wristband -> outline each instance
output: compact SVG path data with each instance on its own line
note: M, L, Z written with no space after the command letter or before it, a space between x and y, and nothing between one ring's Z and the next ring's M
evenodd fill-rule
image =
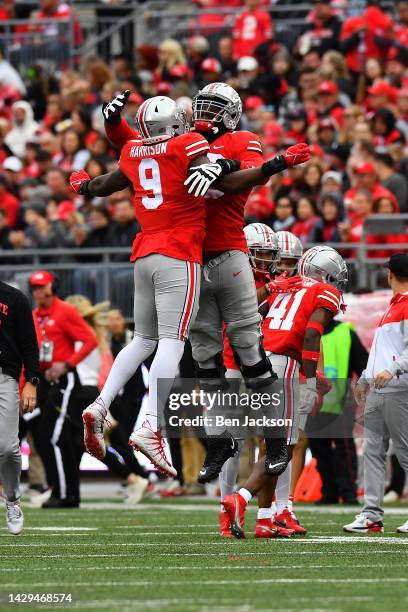
M264 163L261 167L261 171L264 177L269 177L273 175L277 174L287 169L287 163L282 155L279 155Z
M324 329L321 323L320 323L316 321L309 321L306 326L306 330L308 329L312 329L316 330L319 334L321 336L323 335Z
M303 350L302 353L302 360L317 362L319 361L320 353L321 352L315 351L309 351Z
M89 184L91 181L91 179L82 182L81 184L78 193L85 196L92 197L92 195L89 190Z

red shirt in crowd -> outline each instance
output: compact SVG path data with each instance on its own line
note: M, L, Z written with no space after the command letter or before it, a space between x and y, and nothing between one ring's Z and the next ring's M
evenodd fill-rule
M40 366L42 370L49 368L53 362L66 362L74 367L84 359L91 352L98 346L97 339L92 329L83 319L75 307L55 297L52 302L49 308L45 309L36 308L33 312L33 315L38 341L40 348L43 341L48 341L53 343L52 362L41 362ZM82 342L81 348L75 352L75 342Z
M0 193L0 208L6 210L8 226L11 228L14 228L17 222L19 207L20 209L20 201L11 193L6 190L2 196Z
M371 192L373 200L374 201L384 197L389 198L398 207L398 203L393 193L381 185L381 183L377 182ZM353 187L345 192L344 197L344 203L346 208L350 208L349 213L352 218L353 215L352 204L356 194L359 189L358 187Z
M233 29L233 53L235 58L253 55L255 48L259 45L273 39L273 27L272 20L268 12L262 9L256 9L251 11L247 10L243 11L236 19Z

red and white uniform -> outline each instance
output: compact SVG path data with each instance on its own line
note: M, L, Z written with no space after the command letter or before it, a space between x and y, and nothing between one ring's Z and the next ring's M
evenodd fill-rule
M236 19L233 29L233 53L235 58L253 55L255 48L259 45L273 39L273 29L272 20L268 12L260 8L252 11L247 10L242 12Z
M140 139L127 141L120 155L119 167L132 183L134 191L135 214L143 230L136 237L133 245L131 261L155 253L181 260L202 263L202 248L205 232L205 215L204 198L197 198L187 193L184 183L188 175L188 168L194 158L208 153L210 147L204 137L197 133L192 132L156 144L145 146Z

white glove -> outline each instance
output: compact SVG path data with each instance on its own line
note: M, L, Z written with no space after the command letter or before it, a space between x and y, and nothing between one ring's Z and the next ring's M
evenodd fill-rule
M299 415L307 415L311 414L314 407L318 399L318 393L316 387L316 379L310 378L312 379L307 379L307 384L300 384L300 388Z
M106 122L113 124L120 121L120 114L125 106L130 95L130 90L127 90L119 94L108 103L103 105L103 114Z
M189 170L193 171L183 184L189 187L188 192L189 194L193 194L195 197L204 196L213 183L220 177L223 171L221 166L217 163L208 163L195 167L193 167Z

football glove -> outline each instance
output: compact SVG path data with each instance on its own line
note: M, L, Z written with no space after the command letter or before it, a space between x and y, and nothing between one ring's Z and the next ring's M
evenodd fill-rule
M103 103L102 110L105 122L112 125L119 123L121 113L123 110L131 93L130 90L125 90L119 94L108 103Z
M183 184L188 188L188 193L197 197L204 196L213 183L221 177L223 173L223 169L219 163L207 163L199 166L189 168L192 172Z
M316 386L316 379L311 378L307 380L306 384L300 386L299 411L299 415L307 415L311 414L319 400L319 395Z
M88 190L88 186L91 180L91 178L85 170L82 170L74 172L70 175L70 185L72 190L76 193L87 196L91 195Z
M285 161L288 168L295 166L310 160L310 151L309 146L305 143L299 143L288 148L282 155Z

